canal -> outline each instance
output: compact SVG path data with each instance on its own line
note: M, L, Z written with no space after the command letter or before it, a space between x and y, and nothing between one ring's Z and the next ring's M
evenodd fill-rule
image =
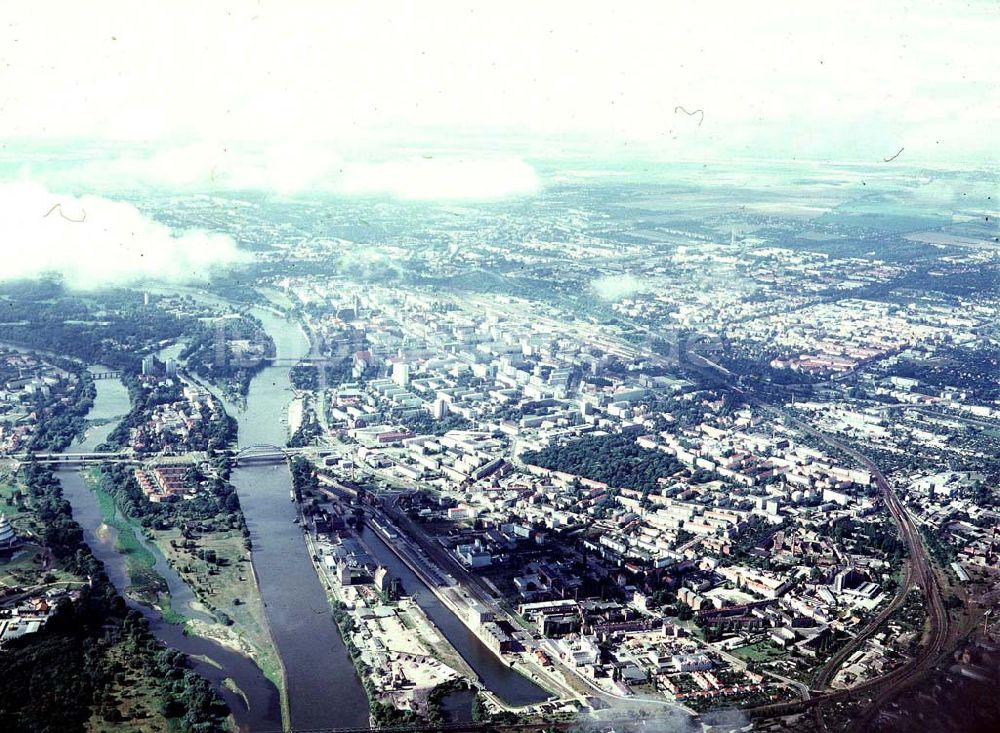
M485 686L512 706L520 706L544 701L549 697L548 693L533 682L500 660L455 614L451 609L444 605L423 581L395 554L378 533L364 527L360 531L362 540L376 560L400 579L406 593L412 597L435 625L478 675Z

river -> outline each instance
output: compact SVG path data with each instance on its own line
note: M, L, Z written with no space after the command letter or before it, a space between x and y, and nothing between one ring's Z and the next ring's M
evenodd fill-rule
M362 527L361 536L365 545L377 561L386 567L401 580L405 592L414 598L422 610L479 676L484 685L512 706L520 706L544 701L549 697L548 693L530 680L501 661L454 613L438 599L430 589L395 553L377 533Z
M348 727L367 726L369 715L367 697L332 618L328 600L308 553L301 528L294 522L297 507L289 501L290 473L287 464L235 467L230 478L237 490L251 535L253 560L273 638L285 668L291 724L297 728ZM266 367L251 382L245 412L232 412L239 421L238 445L269 444L283 447L287 438L287 426L282 422L292 395L288 367ZM275 341L277 359L297 359L309 353L309 341L298 325L259 307L252 310Z
M230 478L238 493L252 541L252 558L271 634L284 669L290 725L296 728L351 727L367 726L369 718L367 697L332 618L328 601L308 553L300 527L294 523L296 508L288 499L291 480L287 464L236 467ZM226 676L233 677L250 701L249 711L238 697L224 688L219 690L230 705L238 722L250 729L272 730L281 727L280 705L274 687L247 658L228 652L212 642L183 636L178 628L164 623L157 612L142 609L160 640L189 654L207 656L223 665L225 676L210 664L200 663L197 670L216 683ZM292 395L288 367L267 367L252 379L244 410L223 399L228 412L237 419L239 446L263 443L283 446L287 438L287 407ZM96 555L105 563L114 583L122 592L128 583L123 559L114 549L114 532L98 532L103 522L94 494L87 487L77 471L60 471L63 489ZM89 431L68 450L91 449L102 442L128 408L128 396L121 382L100 379L95 404L87 417L92 421L109 421ZM252 308L275 343L277 359L297 359L309 352L308 340L300 327L267 308ZM169 585L175 610L196 619L201 612L188 588L157 553L157 567ZM171 346L159 353L160 358L175 357L180 349ZM195 298L223 302L204 293L184 291Z
M295 524L296 506L287 500L291 481L288 465L259 464L235 467L230 478L238 493L252 541L252 558L273 640L284 667L290 725L300 729L367 726L369 717L367 697L333 621L326 595L310 558L299 524ZM278 692L250 659L209 640L183 634L181 627L165 623L157 612L130 602L148 618L152 630L161 641L192 656L195 669L215 685L245 730L274 730L282 725ZM408 570L378 537L366 537L381 561L393 570L432 620L481 677L485 685L513 705L545 700L547 693L502 663ZM283 446L287 438L287 408L292 396L288 367L273 366L264 369L252 379L243 411L225 400L227 410L238 420L238 446L261 444ZM123 557L114 549L115 530L102 531L103 519L94 494L76 469L59 471L63 489L93 551L102 562L116 587L122 592L128 584ZM101 423L76 440L68 451L90 450L100 444L128 408L128 396L122 384L115 380L98 380L96 401L87 419ZM297 359L309 353L309 341L299 326L268 309L256 307L251 310L274 340L278 360ZM169 585L175 610L195 619L203 615L190 590L157 553L157 567ZM467 715L468 697L459 695L451 702L449 713L459 720ZM245 694L250 706L220 683L228 676Z
M159 612L125 598L128 605L144 615L153 634L166 645L189 655L194 669L213 684L230 708L237 723L244 730L272 730L281 728L281 712L278 691L250 658L209 640L184 634L182 627L165 622ZM74 518L83 528L85 539L97 559L101 561L112 583L123 596L129 583L124 558L114 547L118 532L105 524L95 493L86 484L79 469L64 468L57 472L65 498L72 504ZM77 438L67 450L71 452L88 451L100 444L129 407L127 391L118 380L97 380L95 402L87 416L88 420L103 422ZM154 548L147 544L157 558L156 569L166 581L171 592L173 609L191 618L205 618L196 603L191 591ZM227 678L232 680L246 696L246 700L222 683Z

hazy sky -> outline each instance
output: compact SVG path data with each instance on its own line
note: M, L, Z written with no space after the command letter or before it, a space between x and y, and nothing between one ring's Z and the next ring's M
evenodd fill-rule
M212 232L173 232L110 196L138 185L203 191L241 189L376 194L408 199L490 199L532 194L547 183L533 165L544 157L587 156L611 167L617 162L762 158L880 162L904 149L898 163L995 165L1000 144L998 1L732 2L468 2L226 2L17 2L5 0L0 15L0 170L8 182L0 185L1 251L8 256L0 280L60 271L71 283L86 287L150 276L182 280L239 257L232 239ZM628 278L600 282L600 294L613 299L639 286Z
M607 151L643 150L668 159L734 156L878 161L904 148L910 161L995 161L1000 145L1000 58L998 2L732 2L567 3L329 2L198 2L165 3L5 2L0 30L0 138L151 140L165 147L194 144L224 145L242 140L326 150L339 157L384 142L426 138L450 141L473 135L502 152L510 139L598 143ZM676 107L704 112L689 116Z

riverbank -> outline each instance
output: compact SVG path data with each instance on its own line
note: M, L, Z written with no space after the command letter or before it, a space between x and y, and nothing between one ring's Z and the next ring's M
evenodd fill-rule
M294 524L295 510L288 500L291 479L285 465L249 465L234 468L229 480L236 489L252 544L252 564L284 680L281 702L284 725L298 728L363 727L369 722L367 697L330 615L328 601L309 559L300 528ZM223 398L223 406L238 422L238 445L284 445L287 439L287 407L293 395L288 367L269 364L250 381L246 402L238 406ZM296 361L310 353L308 338L300 324L270 305L254 305L249 309L275 343L275 359L280 363ZM195 290L177 289L196 298L234 305L226 300ZM220 391L212 385L209 390L218 395ZM338 704L329 704L333 695Z
M305 728L367 726L369 716L367 695L356 675L342 638L331 618L326 595L316 575L300 527L292 522L296 517L295 506L289 502L290 474L286 465L250 465L235 467L230 478L237 491L253 544L253 560L273 637L286 671L291 726ZM287 366L268 366L251 382L246 410L235 414L239 423L239 445L284 445L288 437L287 424L281 422L294 395ZM253 307L250 312L259 319L275 343L277 359L293 362L309 353L309 342L299 323L265 308ZM335 694L338 704L330 706L331 694Z
M402 530L391 523L388 517L381 515L379 520L384 526L367 516L365 520L366 526L423 583L445 608L449 610L483 645L502 664L511 668L513 672L550 695L557 696L568 694L560 688L558 694L542 687L541 680L536 674L531 678L514 668L518 661L522 661L510 654L504 654L483 640L480 629L471 621L470 610L475 607L475 603L457 583L452 586L442 586L435 577L449 577L443 568L433 565L431 560L425 556L421 557L419 549L403 538ZM387 531L388 526L395 530L396 538L391 537ZM504 704L507 710L516 710L519 706Z
M360 528L356 534L340 529L335 537L319 536L314 540L310 531L306 533L316 571L327 588L331 603L339 614L338 623L347 640L360 673L377 703L393 700L400 690L400 684L417 686L416 681L423 658L432 658L446 667L459 672L458 676L478 690L495 689L501 696L492 695L500 709L517 713L530 712L534 705L550 698L549 694L500 660L469 629L457 615L453 606L445 606L413 572L398 556L388 557L391 552L379 535L369 529ZM388 568L390 577L401 578L403 591L409 594L397 603L388 602L387 596L373 587L371 576L359 581L355 576L373 573L371 562ZM316 490L335 502L326 510L342 518L350 513L336 507L336 497L310 483L306 474L293 470L297 487L305 502ZM351 570L352 582L345 581L345 561ZM513 705L502 702L504 696L512 701ZM451 712L463 713L453 705ZM414 706L397 706L410 710Z
M447 692L473 686L471 681L446 664L433 653L434 649L427 637L438 634L411 598L405 598L383 605L373 589L356 586L343 587L332 581L329 585L332 615L345 642L351 659L368 695L372 721L376 726L384 726L443 722L444 718L441 701Z
M99 536L107 535L109 526L116 530L114 545L115 550L124 557L129 583L126 592L129 597L160 612L166 623L183 625L187 619L173 609L166 580L155 571L156 558L139 540L136 533L143 529L133 520L122 514L118 509L112 496L104 488L94 468L84 476L89 489L94 493L103 519L103 524L97 531Z
M94 493L105 525L116 529L115 548L124 558L129 582L128 595L136 601L159 611L165 622L183 627L184 633L210 640L250 658L284 697L285 684L281 664L270 636L257 583L242 532L234 530L185 537L180 529L160 530L145 529L118 509L112 496L103 486L95 468L84 477L89 487ZM167 582L156 570L157 558L142 539L154 547L197 599L198 605L214 622L188 616L174 606Z
M233 718L242 730L274 730L281 726L280 699L276 686L264 676L257 664L248 656L214 640L191 632L187 624L169 624L155 607L137 601L126 592L130 584L125 556L114 547L119 530L104 523L104 514L99 506L97 494L87 482L83 472L64 468L57 475L66 499L71 503L73 516L82 528L85 542L90 547L114 586L125 599L128 607L145 618L150 630L165 647L179 651L188 656L192 668L202 677L209 681L231 710ZM173 608L196 615L211 618L192 609L198 604L190 590L169 566L154 546L139 535L134 535L157 558L156 570L167 582ZM222 683L226 677L232 678L244 694L238 695Z
M3 476L4 498L17 497L19 524L26 535L45 539L29 566L22 564L4 602L7 618L24 618L23 609L30 609L33 620L15 643L5 644L0 659L0 709L8 726L19 730L156 731L180 730L182 724L198 730L223 730L226 715L203 677L184 673L188 663L154 638L154 625L143 622L130 611L145 608L121 592L126 588L124 556L112 547L118 529L105 524L96 498L76 471L72 473L74 493L85 495L90 512L78 512L74 497L64 494L62 476L32 462L24 462L17 473ZM108 568L102 557L90 550L95 545L104 556L113 555L118 567ZM73 577L72 589L55 590L60 577ZM105 527L104 543L94 535L97 527ZM120 580L112 587L108 570Z
M367 694L373 722L379 725L396 725L422 722L434 724L444 722L446 713L444 702L450 693L460 690L482 688L479 677L423 611L414 598L399 594L399 582L390 573L379 587L375 580L385 568L375 570L367 547L360 537L345 530L338 532L340 540L315 533L312 515L300 512L305 539L315 572L324 587L332 614ZM292 469L294 490L305 498L316 496L315 474L301 462L295 462Z
M195 619L187 621L190 632L209 638L251 657L266 676L282 691L285 685L277 652L272 641L250 556L241 530L232 530L200 534L193 532L184 533L178 529L147 531L146 536L160 551L177 574L191 589L200 603L219 622L213 624Z
M400 614L405 617L410 617L414 620L407 626L420 630L419 638L431 655L440 660L449 667L455 670L478 689L483 686L478 674L468 663L421 608L414 598L408 597L409 604ZM371 550L362 538L358 538L359 544L373 557ZM336 583L328 578L325 578L329 587L336 592ZM324 572L317 563L317 570L324 578ZM343 600L338 593L337 600Z

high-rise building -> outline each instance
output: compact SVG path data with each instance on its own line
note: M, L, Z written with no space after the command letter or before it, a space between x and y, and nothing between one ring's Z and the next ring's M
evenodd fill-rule
M407 363L401 362L397 362L393 364L392 375L392 380L397 384L404 387L408 386L410 381L409 366Z
M374 582L377 589L385 595L388 600L394 600L398 598L400 593L400 582L398 578L391 574L389 570L383 566L378 566L374 575Z
M175 359L169 358L165 362L165 372L167 376L176 376L177 372L177 363Z
M146 376L152 375L155 370L155 358L152 356L148 356L143 358L141 364L142 374Z

